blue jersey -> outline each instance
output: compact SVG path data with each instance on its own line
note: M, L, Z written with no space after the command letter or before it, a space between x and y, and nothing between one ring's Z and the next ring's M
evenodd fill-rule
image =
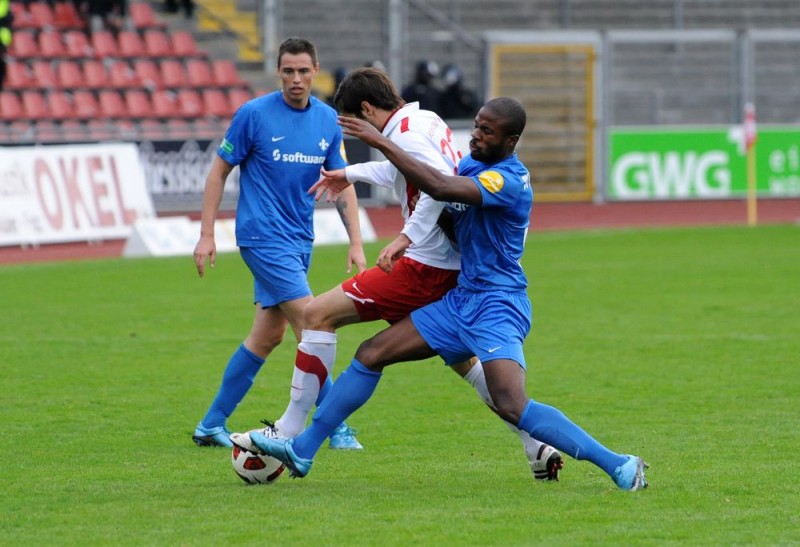
M313 219L314 197L306 193L310 187L319 180L321 167L336 169L346 167L342 146L342 132L336 121L337 115L335 110L312 96L307 108L300 110L287 105L279 90L247 102L237 111L217 152L220 157L231 165L240 165L240 192L236 215L236 236L239 247L277 247L283 250L309 252L314 240Z
M515 154L495 164L486 164L475 160L469 155L462 159L458 168L458 175L472 178L481 191L483 199L481 207L451 202L446 207L453 213L456 238L462 256L459 287L473 291L500 290L511 291L526 290L527 280L520 264L532 206L533 196L529 173Z

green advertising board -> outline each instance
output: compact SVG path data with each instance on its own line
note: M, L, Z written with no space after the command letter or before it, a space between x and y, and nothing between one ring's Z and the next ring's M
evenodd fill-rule
M745 197L747 190L747 165L741 125L723 128L665 128L656 130L612 129L609 138L609 170L605 196L610 200L644 200ZM756 166L756 187L759 196L781 197L800 196L800 127L770 127L759 127L755 150Z

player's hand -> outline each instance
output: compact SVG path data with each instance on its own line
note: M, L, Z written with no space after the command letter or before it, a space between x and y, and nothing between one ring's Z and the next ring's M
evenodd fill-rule
M321 169L321 178L318 182L311 186L308 192L310 194L315 194L315 200L319 201L324 194L327 193L327 197L326 201L333 202L339 197L340 193L346 189L350 184L346 179L344 169L329 171Z
M351 244L348 253L348 261L347 274L351 273L353 264L355 264L359 272L363 272L366 268L366 258L362 244Z
M355 137L372 147L377 147L378 143L385 138L380 131L379 131L367 121L352 117L343 116L339 116L337 122L342 128L344 134Z
M208 259L211 268L215 268L216 252L216 248L215 241L213 236L201 236L194 250L194 260L198 273L201 278L204 276L206 259Z
M400 234L388 245L380 251L376 264L379 268L388 273L392 270L394 262L403 256L406 250L412 243L410 239L405 234Z

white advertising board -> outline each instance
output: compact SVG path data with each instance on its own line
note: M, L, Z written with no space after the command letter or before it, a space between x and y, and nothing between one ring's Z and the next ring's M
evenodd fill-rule
M123 239L129 235L132 226L137 220L155 217L152 201L147 189L144 174L135 145L128 143L83 145L18 147L0 148L0 246Z

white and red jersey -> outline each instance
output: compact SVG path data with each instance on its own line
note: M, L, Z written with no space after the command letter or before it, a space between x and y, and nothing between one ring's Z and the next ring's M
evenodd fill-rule
M393 188L400 203L405 223L402 232L413 242L404 255L428 266L457 271L460 267L460 256L436 222L444 206L443 202L438 202L421 192L415 207L410 206L412 199L420 191L407 183L402 175L390 161L373 161L346 166L346 178L350 182L360 181L376 185ZM381 132L413 157L435 168L445 175L455 175L462 154L452 139L452 131L438 115L431 111L419 109L419 103L415 102L404 105L391 116Z

